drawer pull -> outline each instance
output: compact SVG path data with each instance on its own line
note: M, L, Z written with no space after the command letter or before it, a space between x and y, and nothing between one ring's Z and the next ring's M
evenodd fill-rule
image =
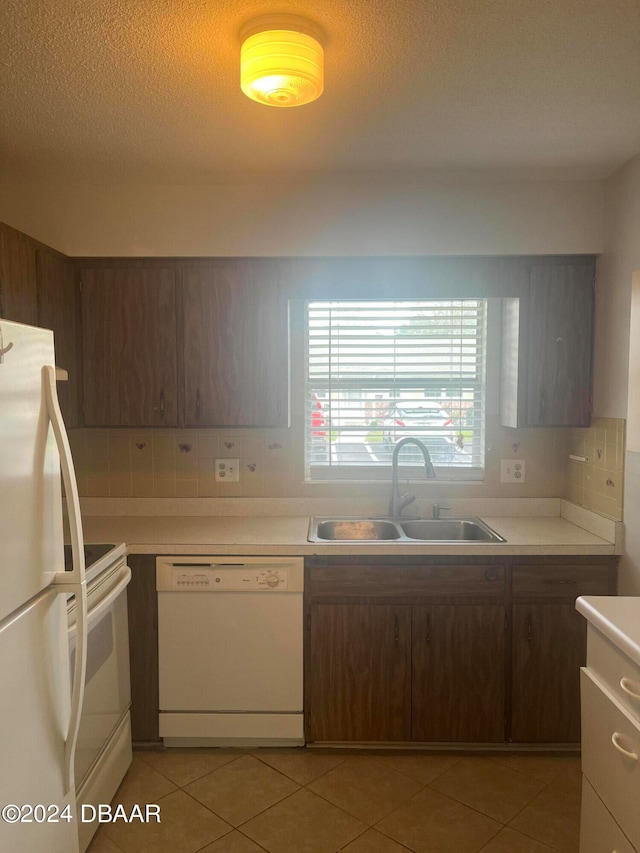
M619 740L621 736L618 732L614 732L611 739L613 746L622 754L626 757L634 761L638 762L638 755L634 752L630 751L626 749L620 744Z
M550 585L575 585L576 581L573 579L543 579L541 584Z
M629 678L623 677L620 681L620 686L625 693L635 699L640 701L640 693L632 689L631 685L635 685Z

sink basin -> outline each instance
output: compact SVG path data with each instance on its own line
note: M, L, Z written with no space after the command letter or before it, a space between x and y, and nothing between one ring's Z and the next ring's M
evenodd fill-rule
M344 520L326 520L317 522L314 541L320 540L339 541L365 540L369 541L396 540L402 535L396 525L392 521L363 519L346 519Z
M396 544L414 544L418 541L439 542L449 543L474 541L479 542L502 542L507 541L478 518L432 519L409 519L311 518L309 527L308 542L377 542L390 541Z
M479 519L420 519L400 522L401 529L408 538L413 539L431 541L455 541L459 540L472 541L505 542L504 538L487 526Z

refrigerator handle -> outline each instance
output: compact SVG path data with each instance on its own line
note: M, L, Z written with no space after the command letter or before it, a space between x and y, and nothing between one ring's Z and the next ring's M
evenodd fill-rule
M60 408L57 395L55 368L46 364L42 369L45 398L48 414L52 427L59 453L63 481L65 489L70 530L73 565L73 570L56 573L54 581L56 585L85 583L85 568L84 545L79 498L74 466L69 443Z
M76 651L69 723L65 745L64 768L64 783L67 794L74 786L74 759L83 701L87 653L87 598L84 547L78 490L68 438L59 405L57 394L55 367L46 364L42 369L43 382L46 405L59 453L68 511L73 561L73 570L56 573L53 584L61 594L74 594L76 602Z

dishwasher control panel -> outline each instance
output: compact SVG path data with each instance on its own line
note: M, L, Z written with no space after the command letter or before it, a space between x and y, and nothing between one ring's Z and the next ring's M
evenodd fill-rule
M302 592L304 585L304 559L297 557L247 556L231 556L176 555L156 557L156 588L159 594L163 592L227 592L232 593L253 592L285 592L289 593Z
M209 591L213 592L240 591L259 591L263 590L274 591L285 591L287 587L287 570L282 568L274 569L257 566L178 566L172 566L171 579L171 589L178 591Z

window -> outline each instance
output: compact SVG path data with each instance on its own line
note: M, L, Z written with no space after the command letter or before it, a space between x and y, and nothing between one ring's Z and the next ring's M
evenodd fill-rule
M307 474L310 479L361 479L387 476L381 469L389 467L396 444L404 437L414 437L426 444L439 477L477 479L483 476L484 458L486 317L487 299L435 300L315 301L306 303L306 450ZM403 466L423 466L422 454L413 444L403 450L400 459Z

